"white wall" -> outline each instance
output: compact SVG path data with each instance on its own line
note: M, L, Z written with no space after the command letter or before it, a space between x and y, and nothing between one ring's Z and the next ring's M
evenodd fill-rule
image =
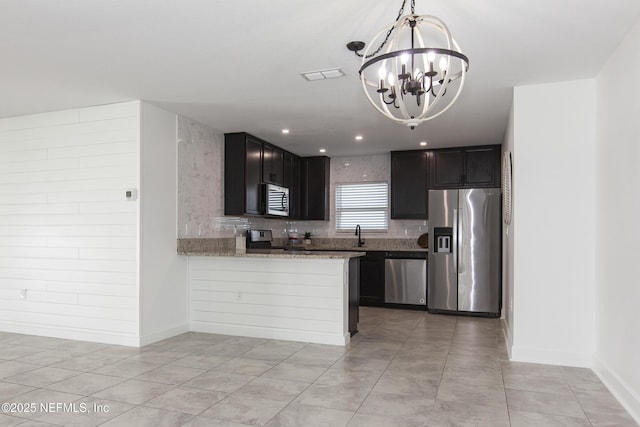
M595 246L593 236L595 232L595 80L576 81L514 88L514 165L513 186L516 197L514 207L513 289L514 307L512 360L591 367L594 347Z
M503 223L502 227L502 241L503 245L502 260L502 322L503 334L505 338L507 350L510 358L513 342L513 322L514 312L513 308L514 282L514 226L515 218L511 214L511 220L509 225ZM503 157L511 152L512 163L514 156L514 111L513 106L510 109L502 150L503 150ZM511 194L512 213L513 213L516 197L512 187Z
M144 102L141 107L141 178L140 197L141 207L140 267L141 271L140 286L141 319L140 338L142 345L188 331L188 291L186 281L186 258L177 255L176 247L177 199L177 155L176 132L177 116Z
M596 337L594 369L632 415L640 422L640 281L638 277L638 262L640 258L640 165L640 82L637 77L640 73L640 23L629 34L607 62L596 79L597 107L596 113L597 175L597 217L596 250L598 262L596 272Z
M139 331L137 245L138 231L138 202L125 201L125 189L139 187L139 102L125 103L2 119L0 125L0 329L14 332L135 345ZM26 289L26 299L20 299L20 291Z

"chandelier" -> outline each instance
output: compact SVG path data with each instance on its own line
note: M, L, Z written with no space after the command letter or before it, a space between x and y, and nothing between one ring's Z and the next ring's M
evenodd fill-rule
M415 14L415 0L411 0L411 14L402 16L407 0L403 0L398 16L394 22L377 33L365 49L365 43L360 41L349 42L346 47L362 59L359 74L363 89L369 101L381 113L387 117L412 129L421 123L439 116L450 108L459 96L463 88L469 61L453 38L444 22L435 16Z

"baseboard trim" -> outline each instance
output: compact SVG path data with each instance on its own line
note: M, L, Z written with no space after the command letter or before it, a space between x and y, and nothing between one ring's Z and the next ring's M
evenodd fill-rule
M534 363L555 365L576 367L591 368L593 363L593 356L584 354L533 348L526 348L513 345L511 349L510 360L520 362Z
M73 328L55 327L38 325L38 326L6 322L0 322L0 330L6 332L66 339L127 346L134 347L139 347L139 337L133 334L125 334L109 333L93 330L85 330Z
M610 391L639 425L640 423L640 396L632 390L624 380L606 365L603 361L596 357L594 357L593 370Z
M194 332L199 332L250 337L282 340L344 346L350 341L350 336L348 333L344 335L315 332L310 332L252 326L235 325L193 321L191 321L190 330Z
M185 324L178 325L172 328L143 335L140 338L139 343L141 347L179 335L190 331L189 325L185 323Z
M506 321L503 316L501 323L503 336L505 341L505 344L509 360L513 359L512 358L512 352L513 342L508 323Z
M191 331L272 339L344 346L351 340L348 333L344 335L313 332L309 332L248 326L219 324L204 322L194 322L178 325L172 328L147 334L143 336L109 333L91 330L91 331L72 328L67 328L27 325L9 322L0 322L0 331L12 333L76 340L133 347L141 347Z

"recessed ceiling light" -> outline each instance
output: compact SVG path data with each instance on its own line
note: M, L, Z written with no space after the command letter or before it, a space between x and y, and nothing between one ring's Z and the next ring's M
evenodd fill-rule
M301 73L301 76L308 81L314 81L326 79L338 78L343 76L346 74L339 68L333 68L331 69L319 70L315 71L305 72Z
M325 153L326 151L326 149L322 148L320 149L319 150L320 153Z
M363 138L363 136L361 135L357 135L356 137L355 135L355 140L362 140Z
M418 144L421 146L426 146L427 144L427 142L425 141L423 141Z
M290 130L288 129L282 129L281 133L282 132L284 134L289 134Z
M351 163L348 162L344 163L344 166L349 166L350 164Z

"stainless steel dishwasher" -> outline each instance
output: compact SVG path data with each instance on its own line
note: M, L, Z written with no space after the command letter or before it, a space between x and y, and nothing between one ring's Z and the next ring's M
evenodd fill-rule
M426 252L387 252L385 255L385 303L405 304L416 305L426 305L427 271L427 256Z

